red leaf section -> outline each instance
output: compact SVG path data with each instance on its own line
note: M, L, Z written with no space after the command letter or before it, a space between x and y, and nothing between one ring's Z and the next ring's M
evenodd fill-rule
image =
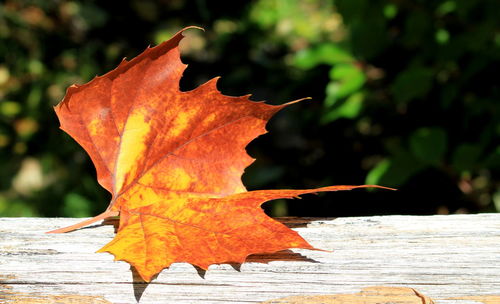
M110 215L120 215L120 226L116 237L99 251L111 252L117 260L123 260L133 265L144 280L148 281L163 269L176 262L187 262L205 269L210 265L231 262L242 263L249 254L268 253L290 248L314 248L295 232L265 215L260 206L263 202L280 198L289 198L308 193L342 190L371 186L335 186L304 190L264 190L247 192L241 180L244 169L254 161L246 152L245 146L256 137L266 132L265 125L272 116L290 103L278 106L250 101L249 96L233 97L222 95L216 88L217 77L191 91L183 92L179 91L179 82L186 67L181 61L178 47L184 29L159 46L147 49L131 61L124 60L116 69L81 86L71 86L62 102L55 107L62 129L70 135L87 151L96 167L98 182L113 195L110 204L104 213L91 220L51 232L66 232Z

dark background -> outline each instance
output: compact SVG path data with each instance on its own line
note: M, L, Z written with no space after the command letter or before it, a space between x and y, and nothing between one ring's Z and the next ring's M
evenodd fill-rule
M399 188L398 192L361 190L305 196L302 200L275 201L264 205L271 215L327 216L493 212L500 211L500 107L500 17L500 3L496 0L423 0L419 1L345 0L272 0L219 2L198 0L58 1L54 0L22 1L4 0L0 5L0 216L90 216L104 211L110 195L96 183L94 167L85 153L71 138L61 131L52 107L61 100L67 87L75 82L81 84L116 67L123 57L132 58L149 46L160 43L185 26L202 26L206 31L189 30L182 45L183 61L190 64L180 84L183 90L189 90L216 76L220 76L219 89L226 95L253 94L253 99L278 104L308 96L313 99L289 107L274 117L267 126L270 132L251 143L247 151L258 160L246 170L243 180L249 189L308 188L339 184L377 184Z

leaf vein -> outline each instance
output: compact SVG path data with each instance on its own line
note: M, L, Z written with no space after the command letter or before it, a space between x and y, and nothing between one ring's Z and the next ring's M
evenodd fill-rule
M248 115L245 115L236 119L219 126L201 134L187 141L161 157L152 164L145 170L144 170L136 177L125 187L117 194L117 198L130 189L133 184L135 184L139 180L159 163L165 159L172 155L177 151L196 140L208 135L215 131L219 130L225 127L233 124L245 118L252 117Z

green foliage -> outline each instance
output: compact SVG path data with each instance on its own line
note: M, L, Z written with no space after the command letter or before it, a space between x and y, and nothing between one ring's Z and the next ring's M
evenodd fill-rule
M208 1L151 1L133 0L119 5L106 1L72 1L5 0L0 5L0 93L0 216L87 216L103 210L110 198L96 183L94 170L88 158L76 143L60 131L52 107L60 101L69 85L86 82L116 66L122 58L136 56L151 42L159 43L186 25L202 25L207 33L188 32L189 40L183 47L184 61L191 64L180 85L186 91L215 76L222 75L219 85L224 94L239 95L255 92L255 98L279 102L310 96L314 100L287 109L271 121L272 132L248 146L250 153L258 159L243 178L250 188L314 187L319 185L373 183L401 188L408 206L394 208L402 200L377 208L374 213L408 212L425 198L431 206L422 212L433 213L445 203L447 210L490 211L499 210L500 156L500 86L496 75L500 69L499 1L440 0L402 1L372 0L316 0L296 1L278 0L236 1L223 7ZM342 207L326 203L322 212L313 213L314 205L300 209L282 202L275 204L274 214L320 215L359 214L359 210L373 210L360 199L343 213L335 213ZM433 184L443 193L443 200L423 191ZM383 201L389 201L395 194L385 194Z
M398 145L388 149L392 156L380 162L367 174L366 181L369 184L382 184L397 187L401 186L418 173L430 167L439 167L443 162L447 146L447 137L445 131L441 128L434 127L434 128L423 127L416 130L409 137L408 147L401 147Z
M408 181L413 176L422 170L426 166L415 158L415 156L403 149L389 158L379 162L368 174L366 178L366 184L382 184L391 187L399 187Z
M463 143L458 146L454 152L452 158L452 164L453 168L459 172L463 172L467 171L471 172L477 170L481 161L480 157L481 155L481 146L477 144L467 143Z
M500 5L492 1L473 2L465 1L420 1L416 3L358 0L336 0L334 8L342 20L336 31L343 33L343 37L310 42L310 46L297 51L292 65L303 70L312 70L322 66L330 66L329 81L325 87L324 102L321 123L340 125L343 118L358 126L361 135L376 136L381 146L363 147L368 160L371 153L380 159L367 173L365 182L401 187L411 182L420 184L423 188L427 180L418 180L426 172L444 175L455 185L471 184L473 188L459 187L466 200L474 200L477 205L493 211L492 198L498 183L498 142L500 119L500 86L494 80L500 61L500 50L498 30L500 22L493 12Z
M351 63L355 61L351 54L350 54L338 46L332 43L320 43L318 46L304 49L296 53L294 60L294 66L304 69L310 69L315 67L321 64L332 65L344 63Z
M89 217L93 215L92 213L91 206L92 202L80 195L76 193L68 193L65 197L62 212L63 216L74 217Z
M434 74L431 69L420 66L412 67L400 72L397 76L391 87L393 96L397 102L404 103L414 100L424 98L432 87L432 83Z
M443 162L443 157L446 152L447 144L447 137L445 131L441 128L420 128L410 135L410 148L413 154L420 162L431 165L438 165Z

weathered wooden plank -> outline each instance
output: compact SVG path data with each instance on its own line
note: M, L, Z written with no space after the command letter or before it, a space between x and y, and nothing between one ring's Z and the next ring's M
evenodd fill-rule
M178 263L165 270L148 286L132 275L127 263L113 261L112 255L93 253L114 237L113 225L94 226L65 234L44 234L50 230L74 223L79 219L57 218L0 218L0 303L135 303L138 297L141 303L253 303L290 296L348 293L355 293L366 287L378 285L411 287L434 299L436 303L480 303L470 300L445 300L452 297L500 295L500 214L480 214L475 215L423 216L385 216L327 219L297 219L288 223L313 245L332 252L297 250L254 257L237 269L229 265L212 265L203 277L190 264Z

